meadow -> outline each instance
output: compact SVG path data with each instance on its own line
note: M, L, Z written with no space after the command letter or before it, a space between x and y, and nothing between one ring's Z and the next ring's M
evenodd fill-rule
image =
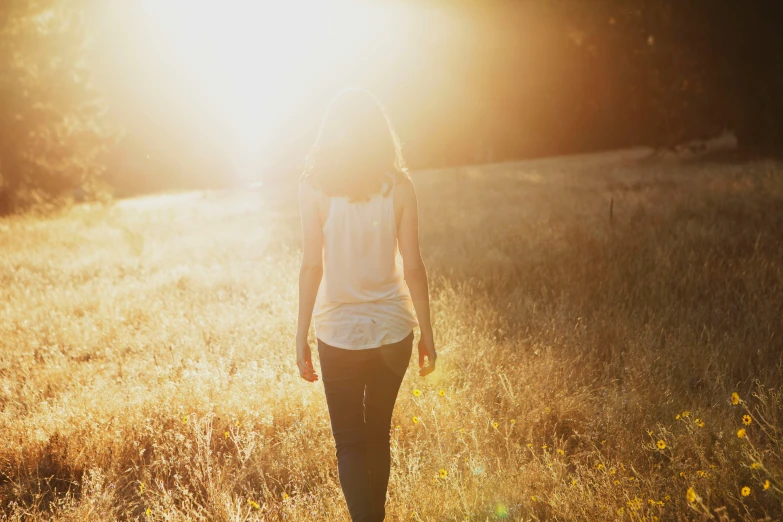
M783 167L775 162L640 161L579 158L490 165L413 173L420 200L422 254L429 271L439 368L424 380L409 368L394 414L388 521L778 520L783 513ZM300 237L294 183L257 190L154 195L99 205L78 205L53 215L0 219L0 516L3 520L348 521L340 489L322 384L302 381L295 370L294 342Z

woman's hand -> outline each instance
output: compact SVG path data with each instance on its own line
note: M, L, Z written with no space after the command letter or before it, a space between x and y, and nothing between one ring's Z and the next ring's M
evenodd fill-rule
M296 353L297 351L297 366L301 377L309 382L314 382L318 380L318 376L314 369L311 357L311 349L306 340L301 342L297 342Z
M431 373L435 370L435 362L437 357L432 334L422 334L418 343L419 361L419 375L423 377ZM427 364L423 363L427 357Z

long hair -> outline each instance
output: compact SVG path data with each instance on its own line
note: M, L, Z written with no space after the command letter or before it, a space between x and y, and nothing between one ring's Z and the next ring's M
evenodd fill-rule
M381 104L370 92L360 89L348 89L339 93L331 102L323 119L317 139L309 155L301 179L331 196L346 196L351 201L366 201L374 194L384 191L384 195L388 194L394 182L408 178L399 140Z

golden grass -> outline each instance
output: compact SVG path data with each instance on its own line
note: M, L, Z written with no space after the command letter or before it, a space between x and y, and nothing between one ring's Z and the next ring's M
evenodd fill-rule
M393 463L387 520L619 520L780 519L783 515L783 166L776 164L578 164L554 161L418 173L423 251L430 273L440 370L423 381L410 370L403 383L393 423ZM213 193L139 198L104 207L76 207L52 218L12 217L0 221L0 510L8 520L346 520L321 383L311 385L296 377L293 343L300 241L293 186L256 193Z

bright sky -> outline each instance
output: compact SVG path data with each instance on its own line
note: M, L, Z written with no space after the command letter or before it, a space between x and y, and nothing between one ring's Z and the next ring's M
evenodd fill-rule
M299 108L318 101L314 98L333 85L350 85L360 78L364 69L389 56L393 49L403 45L399 37L401 24L410 24L403 9L385 4L344 0L289 0L278 2L231 0L143 0L145 13L155 34L151 36L179 67L179 83L194 91L207 110L217 115L233 138L239 169L251 169L252 153L280 127Z

